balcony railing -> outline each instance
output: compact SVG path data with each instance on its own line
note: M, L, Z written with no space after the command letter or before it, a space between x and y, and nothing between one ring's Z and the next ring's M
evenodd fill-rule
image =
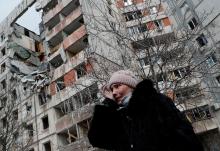
M79 122L89 118L92 116L94 104L88 104L86 105L81 108L77 110L72 112L72 113L65 115L57 121L55 127L56 125L56 131L59 132L63 131L64 130L69 128L75 124L77 124Z
M80 139L70 144L59 148L59 151L67 151L78 150L76 151L81 150L87 150L89 151L89 148L92 148L87 138L82 138L84 139Z
M218 127L215 121L214 122L214 118L209 118L211 119L207 119L205 120L199 121L192 123L192 125L194 129L195 133L200 134L198 133L202 133L212 130L217 129Z

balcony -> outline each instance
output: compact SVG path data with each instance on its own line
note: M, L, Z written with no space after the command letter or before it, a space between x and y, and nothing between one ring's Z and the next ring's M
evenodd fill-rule
M49 42L50 40L51 45L56 45L62 41L63 39L62 32L69 34L76 30L76 29L80 27L81 23L80 24L80 20L82 20L82 14L80 9L79 7L71 13L69 15L53 28L49 31L47 30L46 34L46 38Z
M54 72L52 81L56 80L57 79L74 68L74 67L83 62L85 58L84 53L85 52L81 51L71 58L70 59L67 63L63 64L55 69ZM66 57L62 57L62 53L59 51L64 51L62 46L61 48L50 57L51 58L50 61L52 63L64 63L62 62L66 60L61 59ZM60 59L60 62L58 62L57 58Z
M55 125L57 133L64 131L64 130L69 128L73 126L75 124L79 123L79 122L87 119L91 117L92 116L94 104L88 104L86 105L81 108L77 110L72 112L72 113L65 115L59 119L58 120Z
M89 148L92 148L87 138L82 138L84 139L80 139L75 142L65 146L59 148L59 151L72 151L72 150L76 151L87 150L89 151ZM94 151L99 151L97 150L91 149Z
M66 38L65 38L63 42L64 50L68 51L75 54L76 53L80 51L86 47L87 45L88 40L87 37L87 33L85 25L83 25L70 35Z
M66 62L67 59L63 48L62 45L57 51L50 56L48 60L51 64L52 66L56 68L63 64L65 62Z
M43 23L47 25L45 26L52 26L57 25L55 24L59 22L59 14L61 13L66 16L71 12L77 7L79 6L79 4L78 0L63 0L59 3L53 8L46 13L43 17ZM43 7L46 7L46 5L44 4L40 4L45 6L41 6Z
M192 125L194 129L195 133L199 134L202 133L216 129L218 129L218 127L215 121L214 122L214 118L209 118L211 119L207 119L205 120L199 121L192 123Z
M175 34L173 32L161 31L162 32L157 31L158 33L158 35L156 36L147 35L147 37L143 36L139 36L137 39L135 36L131 38L134 38L135 42L132 42L132 45L134 49L146 49L152 46L161 45L171 41L174 41L175 37Z

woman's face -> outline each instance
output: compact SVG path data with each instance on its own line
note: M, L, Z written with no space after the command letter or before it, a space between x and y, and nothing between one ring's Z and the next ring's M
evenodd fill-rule
M114 83L116 84L112 84L111 87L110 86L113 96L113 97L118 104L120 104L124 97L128 95L129 93L133 91L133 88L130 87L124 84L118 83Z

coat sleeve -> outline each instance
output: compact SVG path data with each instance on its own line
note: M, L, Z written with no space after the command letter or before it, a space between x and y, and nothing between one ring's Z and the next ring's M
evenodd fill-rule
M169 146L172 148L174 149L172 150L186 151L184 150L191 151L203 151L203 147L201 143L195 134L193 130L193 128L191 124L187 119L185 115L177 109L173 102L167 97L162 95L160 101L162 101L163 107L163 115L166 115L162 118L164 119L163 124L167 129L166 130L167 133L169 133L169 139L167 140L172 140L172 145Z
M90 124L90 128L88 132L88 138L91 144L95 147L111 150L115 149L115 145L116 145L115 139L117 136L117 126L118 114L116 108L117 110L117 105L113 100L107 99L106 99L102 105L97 105L95 106L92 120Z

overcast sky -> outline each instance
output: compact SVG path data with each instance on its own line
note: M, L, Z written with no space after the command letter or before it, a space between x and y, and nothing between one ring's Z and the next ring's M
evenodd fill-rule
M38 25L41 21L41 14L35 11L35 5L34 5L30 8L29 8L27 12L17 20L17 23L29 29L30 30L34 31L35 33L39 34L39 29ZM23 0L10 0L8 1L4 0L0 0L0 22L2 22L7 15Z

